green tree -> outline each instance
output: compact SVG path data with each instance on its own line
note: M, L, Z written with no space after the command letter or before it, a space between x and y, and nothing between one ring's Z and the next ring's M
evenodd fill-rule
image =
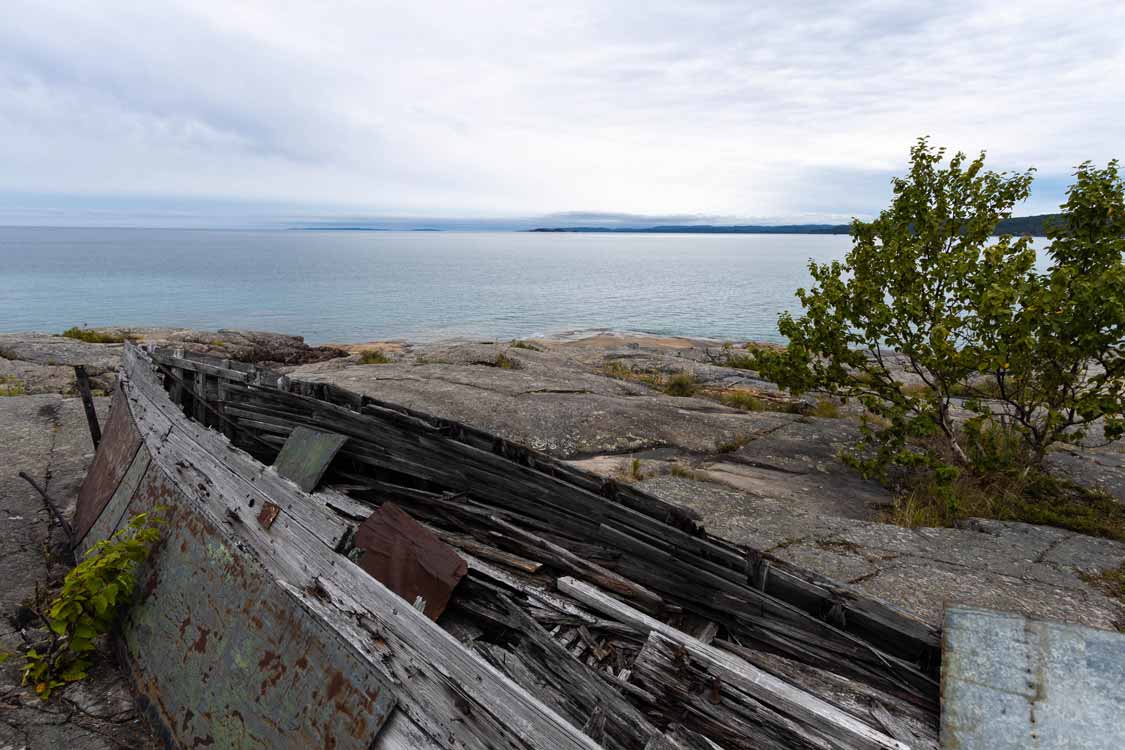
M1109 440L1121 434L1123 316L1125 312L1125 279L1122 275L1122 186L1114 163L1100 172L1085 164L1079 169L1050 249L1051 266L1044 274L1036 271L1036 252L1029 237L991 236L996 227L1029 192L1033 174L985 171L983 153L972 161L957 152L944 167L946 153L921 138L912 149L910 174L894 180L892 205L871 222L853 221L853 246L843 262L809 265L814 287L796 292L805 314L780 316L779 329L790 341L785 351L756 351L755 364L762 374L794 392L817 390L862 401L867 411L861 445L846 457L866 473L883 475L890 464L929 466L941 480L955 477L961 468L980 463L982 447L994 425L1015 431L1021 454L1037 464L1054 441L1080 439L1086 427L1100 421ZM958 424L953 415L959 405L977 414L966 424ZM904 370L921 384L907 387L895 370Z

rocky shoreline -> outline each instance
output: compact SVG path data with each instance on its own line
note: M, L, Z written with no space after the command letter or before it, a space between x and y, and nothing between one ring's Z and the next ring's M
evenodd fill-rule
M236 359L270 364L296 378L333 383L380 399L473 425L644 489L699 512L709 530L849 584L938 625L946 604L967 604L1110 629L1125 628L1125 605L1088 579L1125 562L1125 544L1049 527L974 519L957 528L905 528L879 522L892 497L882 485L861 478L837 460L837 450L855 439L857 426L846 408L825 417L813 399L794 403L750 371L721 366L716 341L620 334L563 337L522 342L376 342L309 347L298 337L256 332L170 329L98 329L109 337L125 335ZM45 482L55 495L71 505L92 451L74 394L73 365L86 365L101 392L111 391L122 344L90 343L48 334L0 334L0 394L0 435L6 459L0 478L6 517L0 574L19 583L3 597L2 649L19 648L17 617L21 601L57 572L34 561L50 531L38 496L15 475L22 469ZM1125 454L1121 446L1055 456L1057 466L1125 501ZM760 410L734 409L714 396L738 391L760 401ZM690 373L691 395L673 395L662 385L679 373ZM16 690L12 668L3 666L0 694ZM0 722L0 747L8 739Z

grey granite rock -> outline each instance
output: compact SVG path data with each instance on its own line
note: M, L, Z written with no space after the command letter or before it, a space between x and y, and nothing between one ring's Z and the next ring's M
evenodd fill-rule
M77 492L94 452L80 401L52 394L0 398L0 519L0 629L0 651L20 652L39 635L38 624L24 606L35 597L36 586L48 591L59 584L67 569L58 546L62 533L52 525L39 495L18 474L22 469L72 512ZM134 707L126 680L114 665L111 652L103 650L88 680L56 693L48 703L41 702L28 687L20 686L21 658L11 658L0 666L0 748L99 750L125 747L142 749L158 747ZM104 420L109 399L97 399L97 406Z

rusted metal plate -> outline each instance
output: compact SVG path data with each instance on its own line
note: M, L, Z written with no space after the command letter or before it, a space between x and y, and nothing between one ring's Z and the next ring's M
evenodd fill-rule
M368 750L397 701L376 668L273 579L261 565L223 530L204 518L155 462L141 481L128 512L135 513L166 505L164 536L157 552L138 574L138 598L122 623L123 652L146 714L163 731L165 743L172 747L276 748L283 750L314 747L341 750Z
M114 393L110 412L97 453L80 489L73 525L76 539L82 540L105 508L131 464L141 443L141 439L133 423L132 416L122 389L118 387Z
M265 502L261 510L258 515L258 522L263 528L268 529L273 525L281 510L279 506L271 502Z
M467 565L454 549L418 523L393 503L385 503L356 530L355 546L366 550L358 565L413 606L419 595L424 601L424 613L435 621L444 610L454 588L467 571Z
M292 430L273 464L279 474L295 483L305 492L312 492L317 485L333 459L347 440L347 436L314 430L303 426L298 426Z
M1084 750L1125 748L1125 635L1066 623L1032 620L1016 614L965 607L947 608L943 636L941 743L948 750L1022 750L1026 748L1068 748Z

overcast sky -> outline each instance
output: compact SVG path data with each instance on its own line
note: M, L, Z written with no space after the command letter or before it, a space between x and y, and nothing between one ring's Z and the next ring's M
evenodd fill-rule
M887 202L889 176L903 170L910 145L922 133L954 149L987 150L994 168L1039 168L1039 187L1020 215L1054 210L1076 162L1125 156L1125 9L1124 2L743 2L596 1L399 3L257 0L121 1L4 0L0 37L0 223L238 224L332 217L394 217L499 219L568 213L584 222L621 213L654 220L683 216L708 221L839 221L875 213Z

